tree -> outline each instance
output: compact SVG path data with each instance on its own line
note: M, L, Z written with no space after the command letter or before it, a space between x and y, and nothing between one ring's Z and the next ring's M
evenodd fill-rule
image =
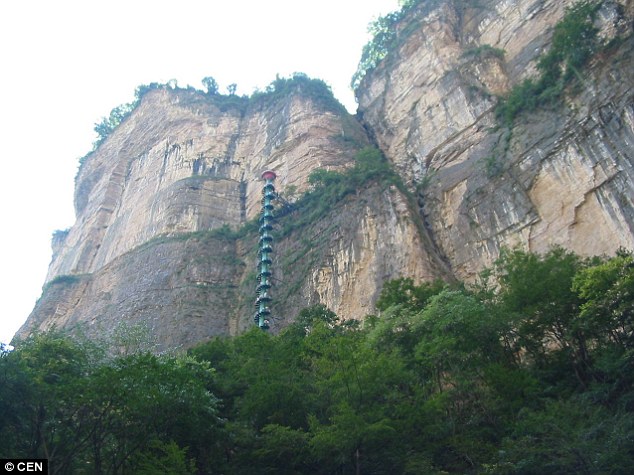
M270 424L263 427L256 445L253 451L253 456L251 463L258 467L258 473L283 474L314 473L318 468L311 465L308 441L308 434L302 429L296 429L276 424Z
M16 345L16 349L0 358L0 430L2 434L2 457L48 458L51 473L71 473L78 462L76 455L86 449L91 431L91 416L83 405L87 378L99 360L100 352L87 342L80 344L57 332L52 332L45 334L37 334Z
M109 117L103 117L101 121L94 126L94 131L99 135L95 145L98 145L104 141L119 125L124 119L128 117L138 104L136 101L129 103L123 104L111 110Z
M213 77L209 76L205 77L201 80L201 81L206 90L207 94L212 95L217 95L219 90L219 87L217 82Z
M401 357L394 353L383 353L365 343L365 332L358 327L343 322L335 324L324 320L316 322L304 340L304 356L308 361L309 381L313 381L313 390L316 396L312 414L309 420L309 434L312 457L320 462L320 473L333 473L343 470L362 472L379 473L389 467L393 468L402 463L398 423L392 417L399 400L399 388L410 379Z
M573 322L574 330L583 334L588 341L588 348L590 367L588 372L593 382L591 388L595 399L613 407L634 409L634 361L634 282L634 259L631 252L620 251L615 257L603 261L580 271L574 278L573 289L582 300L579 313Z
M180 448L175 442L164 443L159 440L155 440L148 444L148 448L144 451L136 455L132 464L136 475L154 475L158 474L171 475L191 475L196 474L196 467L193 460L187 458L187 450Z
M331 327L335 326L339 321L339 317L332 311L322 304L318 304L313 306L302 309L299 313L295 324L304 329L304 331L308 333L316 324L321 323Z
M588 363L587 343L583 333L575 330L571 324L579 310L581 302L578 296L572 289L574 276L586 265L577 255L559 248L555 248L542 256L518 250L503 250L495 265L500 287L497 297L502 311L508 313L512 318L514 330L508 337L517 356L526 351L526 357L531 358L541 367L553 373L553 377L561 382L566 381L569 374L575 374L579 383L586 384L586 371ZM558 376L554 376L555 369L562 371ZM558 380L563 375L566 379Z
M377 309L383 311L394 305L401 305L416 310L422 310L432 296L441 292L447 285L438 278L432 282L425 282L419 285L415 285L413 279L409 278L398 278L385 283L376 304Z
M60 333L52 332L33 336L17 345L15 350L0 357L0 429L2 436L0 455L7 457L48 458L50 473L77 473L87 467L95 474L134 471L134 464L142 460L141 453L162 452L174 463L187 446L201 468L209 464L217 443L220 423L217 414L217 399L208 391L214 375L208 365L185 357L158 356L142 353L107 359L101 347L86 342L74 340Z
M583 83L583 78L579 70L586 64L589 59L597 50L599 45L598 36L598 29L594 25L594 19L602 2L583 0L567 8L563 19L555 25L550 48L547 52L539 57L537 67L540 73L539 77L535 79L527 79L514 87L507 98L499 103L496 110L497 116L510 126L515 118L520 112L533 110L537 107L558 100L561 96L566 85L575 77Z
M524 474L538 473L559 474L595 474L624 473L624 467L631 467L634 462L634 456L629 442L634 434L634 418L632 413L614 414L604 408L581 398L561 398L547 401L544 408L537 409L525 409L519 412L511 434L501 442L498 458L494 463L488 465L485 473L502 475L511 473Z
M634 258L631 252L621 251L618 255L601 263L582 270L574 277L572 288L583 301L577 322L581 329L606 342L610 342L619 346L624 350L634 349Z
M134 461L134 455L150 449L150 441L175 442L180 447L189 447L194 457L204 460L209 447L200 441L211 439L218 429L217 398L207 390L213 378L213 373L208 365L186 357L155 356L146 352L115 358L112 363L99 367L89 382L88 393L96 427L91 449L93 465L110 473L117 473L125 468L130 469Z

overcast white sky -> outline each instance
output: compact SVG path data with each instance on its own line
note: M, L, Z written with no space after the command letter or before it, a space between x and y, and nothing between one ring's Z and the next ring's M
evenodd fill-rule
M94 124L118 105L132 101L136 85L177 80L179 85L201 88L201 78L212 75L224 93L228 84L237 83L239 94L249 94L256 88L263 89L279 74L286 77L297 71L328 82L338 99L352 112L357 110L349 84L367 39L368 22L398 8L398 0L172 0L23 0L1 2L0 9L0 168L1 241L0 246L0 341L8 342L27 317L40 294L51 256L50 239L53 230L69 228L74 222L73 194L78 158L88 153L95 138Z

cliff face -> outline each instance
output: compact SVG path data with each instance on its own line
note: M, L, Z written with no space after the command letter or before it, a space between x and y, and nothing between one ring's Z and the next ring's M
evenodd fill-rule
M91 337L112 338L115 334L139 328L150 336L156 350L185 348L216 335L237 334L252 325L257 250L257 234L241 237L202 232L158 237L114 259L91 274L73 275L55 279L48 284L29 319L17 336L25 336L35 329L65 328L77 330ZM426 235L414 210L410 209L407 198L394 187L373 186L349 198L314 222L279 238L275 244L275 274L272 331L277 331L294 320L299 310L308 305L321 303L349 318L362 318L373 311L374 302L385 280L405 275L422 282L447 274L442 262L425 244Z
M377 68L365 77L358 94L360 114L379 145L418 194L421 210L439 246L459 279L470 279L497 257L502 246L543 252L558 244L584 255L612 254L618 247L634 248L633 172L631 151L634 138L632 76L632 1L604 2L595 21L605 42L616 36L629 38L618 47L596 56L584 70L581 86L565 92L564 103L517 116L512 126L501 127L493 112L499 96L528 77L535 77L537 57L549 48L554 25L563 18L565 8L575 2L548 1L490 1L473 2L424 2L409 14L401 26L400 46L389 54Z
M190 346L213 335L237 333L251 325L256 284L257 232L237 234L217 229L225 225L235 230L259 215L262 189L261 171L272 168L278 173L277 191L302 193L308 186L308 175L315 169L341 170L351 166L356 152L369 143L362 127L343 110L297 92L281 97L252 103L245 109L221 108L212 99L199 92L160 89L149 92L135 110L85 162L77 178L75 201L78 221L68 232L55 235L54 254L43 294L18 337L26 336L34 329L79 328L88 335L106 337L121 328L144 327L161 349ZM303 306L321 302L343 315L360 318L371 311L384 279L406 275L420 281L446 275L441 258L421 242L427 238L416 210L398 189L376 184L349 197L301 229L288 231L276 241L274 331L291 321ZM297 219L297 211L280 218L279 233L283 223Z
M135 110L85 162L77 178L75 201L77 220L69 232L54 236L54 253L43 294L18 337L46 328L80 328L89 335L110 335L120 326L144 326L161 349L190 346L218 334L236 334L252 324L258 236L246 226L241 233L218 231L225 224L236 230L260 213L261 171L274 168L278 175L275 188L288 198L309 188L308 175L315 169L343 170L353 166L355 152L374 141L397 170L410 192L376 181L369 182L299 228L291 226L306 210L285 211L275 228L273 332L292 321L303 307L321 302L345 318L361 318L372 312L383 282L403 275L421 281L437 278L470 280L497 257L502 246L517 246L540 253L558 244L584 255L611 254L619 247L634 248L634 172L631 152L634 135L632 1L604 1L596 20L604 39L626 38L592 58L576 88L565 89L562 103L519 115L510 126L501 126L494 111L499 98L526 78L537 75L536 60L550 45L553 28L571 3L552 0L482 0L475 2L421 1L398 25L397 46L364 78L358 91L359 121L331 102L320 100L298 88L287 94L250 102L246 107L234 107L196 91L160 89L148 92Z
M261 189L260 173L269 167L278 170L280 177L278 185L282 191L291 185L302 191L306 189L308 174L316 168L339 169L351 164L355 150L367 143L364 132L351 118L318 105L296 93L275 102L251 106L246 112L234 107L224 110L200 92L160 90L149 91L134 111L86 161L77 178L75 200L77 220L50 266L48 280L58 275L94 272L124 253L158 235L209 230L223 225L238 226L258 214Z

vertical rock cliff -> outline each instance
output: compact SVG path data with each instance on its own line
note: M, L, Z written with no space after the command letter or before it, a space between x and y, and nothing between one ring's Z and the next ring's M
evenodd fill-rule
M256 284L257 236L248 226L259 214L262 185L259 174L266 169L275 169L279 177L275 185L289 200L307 190L309 173L317 169L344 170L353 166L355 154L370 143L363 129L330 95L315 98L299 87L283 95L263 95L237 106L227 105L224 99L189 90L155 89L146 94L131 115L85 160L77 176L75 200L77 222L68 232L56 234L53 258L42 296L18 337L25 336L36 329L69 328L94 336L108 336L119 327L144 326L160 348L187 347L218 334L234 334L250 325ZM395 187L369 184L300 228L281 234L275 248L274 331L291 321L300 309L312 303L322 303L350 318L361 318L371 311L384 279L406 275L422 281L446 274L441 259L422 244L426 234L409 198ZM290 211L279 224L297 219L297 211Z
M236 227L258 214L260 195L259 175L266 167L279 169L281 190L291 185L300 191L306 190L308 174L316 168L339 169L351 164L355 150L367 143L362 129L340 109L329 109L297 94L274 101L261 100L244 111L237 107L222 108L210 97L196 91L159 89L150 91L135 110L85 162L77 177L75 199L77 222L68 233L63 246L53 258L48 279L64 274L91 273L128 251L159 235L207 230L226 225Z
M634 248L634 134L632 0L602 1L594 19L602 47L563 91L559 100L522 113L505 123L495 114L500 101L526 79L539 76L538 60L550 49L554 30L574 1L545 0L414 1L396 26L395 39L385 57L364 77L356 91L360 114L353 118L328 94L314 95L304 82L282 94L268 94L236 102L190 90L162 88L149 91L128 118L85 160L76 180L76 224L67 232L55 234L54 253L43 294L18 336L53 327L79 329L89 335L109 335L119 326L144 325L160 348L188 347L219 334L236 334L252 324L258 238L252 224L259 210L262 170L276 170L276 188L290 201L311 187L307 177L316 169L342 171L354 168L356 152L371 144L379 147L406 186L373 179L306 221L306 209L281 208L275 245L274 332L293 320L303 306L323 303L345 318L362 318L371 311L384 281L405 275L421 282L437 278L471 280L507 246L542 252L558 244L583 255L612 254L620 247Z
M558 244L584 255L612 254L618 247L634 248L634 174L631 149L634 138L632 76L632 1L603 1L594 21L603 44L616 44L593 56L582 72L583 77L565 90L561 102L519 115L510 126L501 124L494 111L500 97L527 78L536 77L539 57L549 49L554 27L576 2L483 0L476 2L441 1L420 3L399 23L396 45L379 65L365 76L357 94L363 121L383 151L418 194L420 206L438 244L457 277L468 280L497 257L502 246L517 246L540 253Z

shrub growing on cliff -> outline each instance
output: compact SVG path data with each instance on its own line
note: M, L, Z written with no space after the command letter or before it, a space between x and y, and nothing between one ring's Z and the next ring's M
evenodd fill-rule
M469 49L464 52L462 56L465 57L488 58L494 58L503 59L506 53L504 49L496 48L488 44L482 44L482 45L475 47Z
M292 76L287 78L278 76L266 87L265 91L256 91L251 95L250 100L253 104L262 103L268 103L290 95L297 91L303 96L311 99L317 103L321 104L334 111L345 111L345 109L335 98L332 93L331 89L323 80L319 79L311 78L304 73L295 72Z
M365 75L371 70L375 68L386 55L392 45L396 35L396 24L402 17L401 12L393 12L380 17L368 26L368 31L372 36L372 40L363 47L360 61L356 71L353 76L351 82L351 88L357 89Z
M98 134L98 138L95 144L95 148L105 140L132 111L136 106L136 102L131 102L116 107L112 109L108 117L103 117L101 121L95 124L94 131Z
M360 150L355 156L355 165L351 168L341 172L321 169L314 170L309 176L308 181L311 186L311 190L303 195L299 200L293 204L298 214L294 215L293 219L287 219L282 223L283 227L281 234L285 235L298 228L315 221L328 213L336 203L348 195L356 192L371 180L387 184L401 185L400 179L390 166L379 150L373 147L367 147Z
M223 111L231 109L245 110L248 104L255 104L273 101L297 91L329 109L338 112L346 112L344 106L337 101L328 85L322 80L309 78L305 73L295 73L289 78L282 78L278 76L264 91L256 91L249 97L236 95L237 84L229 84L227 95L220 94L218 84L214 78L209 76L202 79L202 83L206 90L203 100L212 102ZM141 85L136 88L134 100L128 103L122 104L112 109L109 115L105 117L95 124L94 129L97 134L97 138L93 143L93 149L88 153L79 159L80 170L83 165L91 155L137 107L145 95L152 90L163 88L180 91L201 92L190 86L180 89L175 79L163 84L154 82L148 85ZM180 104L199 101L202 99L194 94Z
M578 69L584 66L593 53L597 51L599 43L597 37L598 30L594 25L594 19L602 2L590 1L583 1L567 9L563 18L555 27L549 51L540 57L537 64L540 75L535 79L527 79L512 89L507 98L500 102L496 111L498 117L505 123L510 124L520 112L533 110L537 107L560 99L565 86L574 78L583 80Z
M201 81L206 90L207 94L212 95L217 95L219 92L219 87L217 82L213 77L209 76L205 77Z
M408 24L403 25L403 21L410 12L420 5L426 8L420 15L424 15L444 0L399 0L400 10L395 11L379 17L368 25L368 32L371 37L370 41L363 47L360 61L351 80L351 89L356 90L365 76L377 66L386 56L388 52L398 47L399 41L408 37L410 33L414 31L418 25L415 21Z
M110 136L115 129L126 119L139 104L144 95L151 90L167 86L166 84L152 83L151 84L138 86L135 91L135 99L131 102L122 104L112 109L110 113L107 117L102 117L101 122L95 123L94 130L98 136L97 140L93 144L93 151ZM80 167L90 154L90 153L80 159Z

